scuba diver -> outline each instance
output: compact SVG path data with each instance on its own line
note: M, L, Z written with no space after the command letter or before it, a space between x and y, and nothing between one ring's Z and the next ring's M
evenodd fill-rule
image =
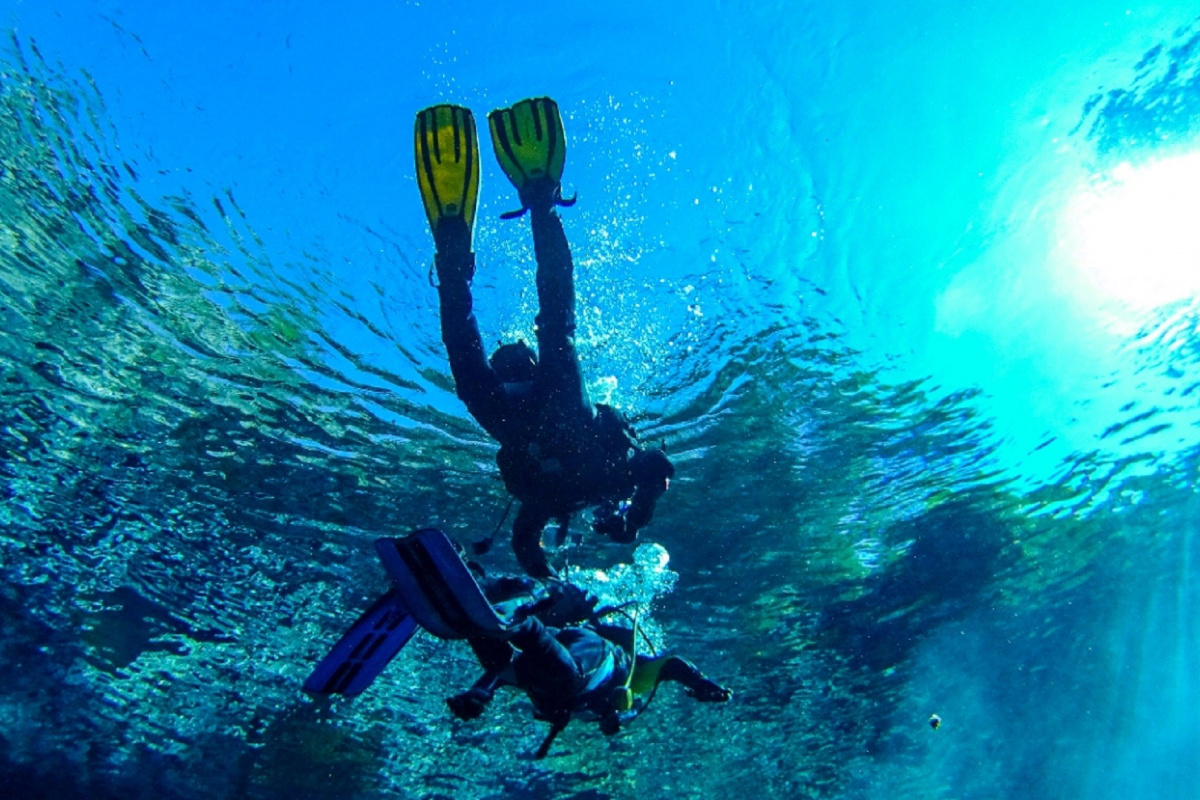
M619 543L631 543L652 517L656 501L667 489L675 469L661 449L643 449L627 419L609 405L591 403L582 376L574 342L576 324L572 257L556 207L575 203L562 198L560 185L565 159L565 135L556 103L540 97L489 113L489 127L499 165L518 191L521 209L501 216L507 220L530 213L536 259L539 309L536 319L537 353L523 341L501 345L488 360L473 311L470 285L476 269L472 241L480 172L478 141L472 112L459 106L438 105L419 112L415 127L417 180L435 242L441 327L457 394L477 422L501 445L496 459L507 490L520 504L512 532L513 549L521 566L531 577L544 578L555 576L540 543L544 527L557 520L559 541L565 540L571 514L597 505L593 529ZM491 539L476 544L477 552L485 552Z
M480 716L498 688L510 686L525 692L533 703L535 719L551 722L551 729L534 757L545 758L555 737L577 716L598 720L602 733L612 735L647 708L661 682L680 682L689 695L702 702L727 702L733 693L702 674L691 662L678 656L642 654L638 649L639 627L634 619L630 628L605 622L613 614L626 615L621 608L598 608L598 599L576 586L560 580L538 581L521 576L490 578L480 572L477 580L447 537L437 529L424 529L402 539L377 539L376 547L394 586L362 615L314 670L303 686L309 692L353 696L365 690L420 626L441 639L466 639L481 662L485 674L468 690L446 700L451 711L458 719L469 720Z
M635 623L632 629L592 622L557 628L546 625L538 616L530 616L512 629L507 642L519 651L508 663L485 665L484 675L467 691L446 700L454 716L467 721L480 716L499 687L512 686L526 693L533 705L535 719L551 722L551 729L534 757L544 758L556 736L579 714L598 721L602 734L613 735L643 711L662 682L679 682L690 696L702 702L727 702L733 693L708 678L688 660L674 655L650 656L637 653L635 645L639 630Z

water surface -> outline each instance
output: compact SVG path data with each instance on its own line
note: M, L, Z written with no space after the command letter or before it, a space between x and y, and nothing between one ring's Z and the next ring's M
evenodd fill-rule
M1196 523L1200 162L1200 25L1188 5L1030 4L617 4L586 11L382 2L317 12L293 3L128 5L85 1L2 4L10 35L0 55L0 658L0 786L11 797L475 797L1184 798L1200 792ZM665 690L632 728L611 739L573 724L544 762L529 758L544 733L518 695L505 695L480 722L453 721L442 701L475 678L469 650L419 636L364 696L316 702L298 689L314 662L385 583L370 541L434 524L467 541L494 528L507 502L489 441L454 397L428 278L432 249L411 171L411 122L417 109L445 100L485 111L542 93L559 100L570 140L566 184L581 200L563 215L576 258L583 358L593 394L626 409L648 441L665 441L680 472L643 537L667 550L675 585L650 610L663 644L691 656L737 696L717 709ZM475 291L486 342L531 337L536 303L527 222L501 222L516 194L485 158ZM589 571L611 571L634 552L590 537L554 557ZM495 548L487 566L512 569L508 548Z

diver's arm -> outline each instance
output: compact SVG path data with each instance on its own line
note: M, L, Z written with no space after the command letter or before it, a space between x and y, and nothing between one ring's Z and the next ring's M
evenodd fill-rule
M611 501L601 505L597 512L593 527L596 532L609 537L616 543L629 544L636 540L639 530L651 521L657 501L666 490L666 480L654 480L636 484L634 492L628 504L619 505Z
M666 481L648 481L637 486L631 500L626 517L626 526L625 535L628 541L632 541L636 538L637 532L651 521L657 501L666 491Z
M503 682L505 670L492 669L487 671L465 692L447 698L447 704L454 716L459 719L470 720L479 717L493 698L495 689Z
M558 577L556 573L550 566L545 552L542 548L541 539L543 528L550 518L541 507L534 503L522 502L513 524L512 546L518 561L524 571L532 577L542 579Z
M651 521L657 501L667 490L670 478L674 476L675 469L661 450L639 450L634 456L631 466L635 477L635 489L625 516L625 527L623 541L633 542L639 530Z
M439 225L435 261L439 282L438 287L442 338L446 347L457 394L480 425L494 438L500 441L509 404L503 385L488 362L473 309L470 282L475 272L475 257L469 248L469 236L445 234L442 230L448 226Z

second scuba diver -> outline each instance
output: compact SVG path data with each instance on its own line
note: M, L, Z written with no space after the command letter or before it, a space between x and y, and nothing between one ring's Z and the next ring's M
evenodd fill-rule
M597 720L603 733L612 735L646 708L662 682L678 682L698 701L724 703L733 693L705 676L689 661L679 656L648 654L635 619L629 627L611 623L614 615L627 616L621 608L597 608L598 599L573 584L557 580L539 581L517 576L492 578L472 574L447 537L437 529L426 529L400 539L382 538L375 545L392 581L392 589L363 613L308 677L304 689L315 693L353 696L365 691L420 627L441 639L467 640L485 671L469 690L446 700L453 714L464 721L480 716L498 689L507 686L523 691L532 701L535 719L551 722L551 729L534 757L544 758L555 738L574 717Z
M727 702L733 693L707 677L688 660L676 655L654 656L639 654L635 645L639 630L636 624L631 629L599 623L598 615L590 620L559 628L547 626L538 616L530 616L514 628L507 641L519 651L509 662L498 665L485 665L485 673L469 690L446 700L451 710L459 719L470 720L480 716L499 687L512 686L526 693L533 705L534 718L552 723L550 731L534 757L545 757L554 739L574 717L581 715L598 721L602 734L612 735L644 710L662 682L680 682L690 696L701 702Z
M575 296L572 257L556 207L574 204L562 198L560 182L565 161L565 136L557 105L547 97L524 101L489 114L489 127L499 165L518 191L522 207L504 218L530 215L536 259L539 312L536 318L537 354L523 342L504 344L488 360L473 311L470 285L476 269L472 240L479 185L479 151L473 115L467 108L438 105L417 113L415 132L417 179L435 242L441 328L457 393L477 422L501 445L496 459L507 490L521 503L513 525L512 547L523 570L539 579L555 575L540 544L544 527L555 519L564 533L571 515L589 506L599 506L593 528L619 542L633 542L639 529L650 521L658 498L666 491L675 469L662 450L642 448L628 420L610 406L590 402L575 349Z

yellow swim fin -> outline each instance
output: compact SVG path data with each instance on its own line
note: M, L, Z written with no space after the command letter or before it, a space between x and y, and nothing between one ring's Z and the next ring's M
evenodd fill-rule
M564 202L558 191L565 163L566 137L557 104L552 99L546 97L523 100L510 108L493 110L488 116L489 126L496 156L502 169L519 193L522 203L522 210L501 216L507 218L518 216L536 202L546 202L550 204L569 205L575 201Z
M417 114L415 126L415 151L417 180L431 229L436 238L440 224L447 219L462 219L469 237L473 227L477 205L480 177L480 164L478 140L473 114L469 109L452 105L438 105L422 110Z

